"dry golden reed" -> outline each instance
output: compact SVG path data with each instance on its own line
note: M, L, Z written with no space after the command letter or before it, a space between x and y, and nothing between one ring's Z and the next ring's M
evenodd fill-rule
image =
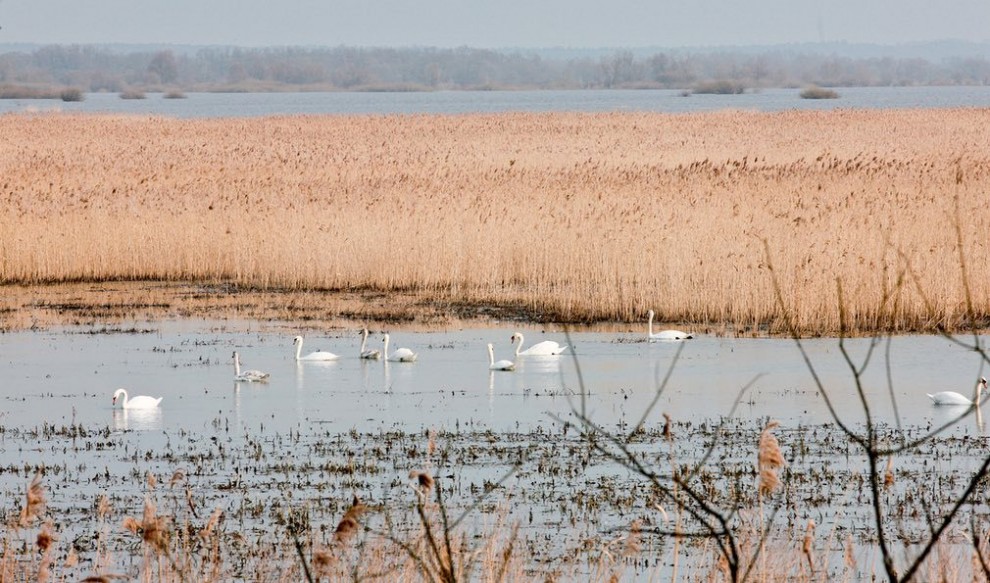
M418 291L452 302L518 305L559 321L642 320L651 307L665 320L757 331L782 327L763 246L766 239L784 299L800 330L825 333L840 328L836 279L842 279L846 321L851 330L914 330L961 326L967 313L957 239L962 239L969 273L976 279L990 272L988 113L981 109L753 113L734 111L680 115L657 113L333 116L198 120L64 114L1 116L0 128L0 284L119 280L231 282L261 289ZM970 288L976 317L990 315L990 287ZM896 291L909 263L928 301L911 285Z
M434 487L434 479L432 475L426 471L412 470L409 474L409 478L414 481L413 487L420 493L427 496Z
M780 449L778 440L772 432L780 423L776 421L769 421L762 432L759 439L758 452L759 489L761 495L770 495L780 484L780 480L777 474L778 470L787 464Z
M164 551L168 547L169 534L168 530L169 522L168 517L158 515L156 507L151 498L146 496L144 504L142 521L129 516L125 518L122 524L122 528L142 538L143 542L150 548L158 552Z
M44 512L46 501L44 489L41 484L43 473L38 470L26 489L25 496L25 504L22 509L19 522L22 527L28 526L34 522Z
M812 575L815 573L814 546L814 539L815 523L813 519L809 519L806 529L802 544L802 553L805 557Z
M367 506L363 504L357 496L355 496L351 505L337 525L335 530L334 537L335 541L342 544L353 538L357 533L360 526L360 518L367 510Z

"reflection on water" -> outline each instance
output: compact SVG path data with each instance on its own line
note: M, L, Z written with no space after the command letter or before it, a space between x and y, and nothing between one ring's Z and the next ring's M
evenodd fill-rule
M115 431L141 431L162 430L164 426L163 421L163 410L159 407L145 409L127 409L119 408L113 409L113 424L112 426Z
M562 361L571 361L571 357L567 356L529 356L527 357L518 357L516 361L516 368L521 372L538 375L559 375L561 371L561 365Z
M981 410L978 406L975 410L975 415L971 406L936 406L932 405L932 418L928 428L933 429L960 420L956 425L964 430L972 427L976 434L981 435L985 435L986 433Z

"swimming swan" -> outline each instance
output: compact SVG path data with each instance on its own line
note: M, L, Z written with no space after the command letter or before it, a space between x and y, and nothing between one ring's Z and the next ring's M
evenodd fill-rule
M400 348L390 355L388 350L390 339L390 335L386 333L383 338L384 348L384 354L387 361L398 362L415 362L419 355L407 348Z
M669 341L692 339L694 335L677 330L670 329L661 331L655 334L653 332L653 322L655 315L654 310L649 310L648 315L649 319L648 324L648 341L652 342L660 340Z
M303 356L301 356L303 341L303 336L296 336L294 339L294 343L296 347L295 357L296 361L327 361L336 360L340 357L334 353L323 351L315 351Z
M376 349L366 349L366 345L369 334L367 328L364 328L362 334L362 341L360 349L360 358L365 359L372 359L376 360L381 358L381 352Z
M116 390L113 396L112 404L116 405L118 398L122 397L122 409L148 409L157 408L163 397L156 398L148 396L136 396L130 400L125 389L121 388Z
M515 351L515 356L554 356L562 354L568 347L559 345L556 341L543 341L536 344L525 350L521 350L525 339L521 333L517 332L511 336L510 340L513 344L518 340L519 344Z
M945 391L926 395L933 400L934 405L959 405L964 406L979 405L981 400L982 391L987 388L987 379L982 376L976 387L975 401L968 398L961 394L951 391Z
M510 371L515 370L515 363L509 360L500 360L496 362L494 358L494 353L493 344L489 343L488 346L489 361L490 365L489 370Z
M240 368L239 356L237 352L233 352L233 357L235 368L235 381L252 382L267 382L270 376L269 373L262 372L257 370L247 370L242 372Z

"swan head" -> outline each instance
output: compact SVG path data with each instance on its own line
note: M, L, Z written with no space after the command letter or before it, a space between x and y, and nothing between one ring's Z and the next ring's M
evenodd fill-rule
M390 335L387 333L383 335L383 340L382 338L383 343L388 343L389 341Z
M126 394L126 393L125 389L121 388L116 390L113 396L112 401L112 405L115 405L117 401L121 396Z
M650 309L648 312L648 318L652 319L655 317L655 313L654 310Z
M296 336L293 341L295 345L296 344L299 344L303 342L303 337L301 336Z
M520 333L516 332L510 338L510 343L514 343L522 338L522 336Z

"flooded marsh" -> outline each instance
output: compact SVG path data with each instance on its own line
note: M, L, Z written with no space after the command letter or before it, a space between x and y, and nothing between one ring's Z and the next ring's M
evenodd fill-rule
M657 484L617 463L606 435L615 436L661 480L700 463L692 482L711 504L730 507L745 547L757 544L760 524L770 524L768 580L807 578L799 542L814 519L818 568L841 580L880 573L868 501L866 460L831 420L792 340L702 337L683 343L647 343L645 333L573 332L531 327L459 328L433 331L391 330L393 345L407 346L420 355L416 363L359 360L359 330L305 331L307 350L328 350L343 357L328 363L296 363L293 340L298 328L286 323L178 321L109 329L75 327L1 334L0 482L9 526L26 510L25 490L40 470L46 506L35 521L6 530L3 567L39 570L33 551L39 530L48 521L53 536L51 570L71 581L96 573L179 580L306 580L305 570L331 578L421 579L421 569L403 548L422 535L424 515L439 525L442 510L457 518L459 562L475 556L474 578L495 581L498 570L509 570L513 580L560 578L643 580L680 573L692 580L713 578L720 571L714 549L704 538L669 536L676 522L685 534L698 530L696 521L670 504ZM934 408L924 393L949 389L967 394L980 366L972 354L942 337L894 337L890 351L891 381L903 430L898 432L884 361L877 361L862 378L884 443L912 439L961 413L957 408ZM884 493L898 555L910 556L928 533L930 517L949 506L984 459L990 442L979 419L971 414L933 442L894 459ZM817 372L849 425L862 427L861 406L835 339L804 343ZM770 418L784 458L780 489L764 499L758 495L757 442ZM570 346L564 357L517 358L508 337L522 330L529 345L548 338ZM164 397L160 407L144 410L111 408L111 395L120 386L134 395ZM235 383L231 353L237 350L246 366L271 373L267 383ZM965 553L969 514L948 530L942 554ZM359 498L360 528L346 547L340 530ZM491 342L497 358L515 359L516 371L489 371L486 345ZM596 440L583 434L577 414L583 406L603 434ZM853 355L864 356L871 340L858 338L847 345ZM968 511L985 522L988 508L980 502ZM150 543L148 532L168 532L167 542ZM669 370L670 377L653 410L649 407ZM380 346L383 330L372 329L370 343ZM988 489L981 482L975 500L984 500Z

